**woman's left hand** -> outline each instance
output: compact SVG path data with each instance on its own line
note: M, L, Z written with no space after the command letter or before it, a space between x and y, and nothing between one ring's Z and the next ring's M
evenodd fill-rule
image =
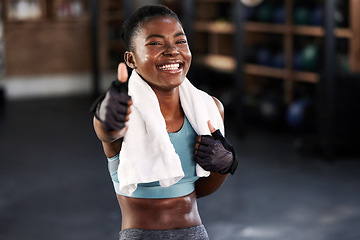
M197 142L195 146L195 160L200 166L206 170L223 174L234 173L236 169L237 165L237 161L234 149L230 143L222 135L219 130L215 130L210 121L208 121L208 124L211 135L204 135L198 136Z

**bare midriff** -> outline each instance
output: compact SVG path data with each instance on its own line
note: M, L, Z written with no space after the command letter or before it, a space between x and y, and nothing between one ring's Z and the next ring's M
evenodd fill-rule
M155 199L133 198L120 195L116 195L119 202L122 214L122 230L130 228L157 230L179 229L196 226L201 224L201 220L198 211L195 192L182 197L163 199Z

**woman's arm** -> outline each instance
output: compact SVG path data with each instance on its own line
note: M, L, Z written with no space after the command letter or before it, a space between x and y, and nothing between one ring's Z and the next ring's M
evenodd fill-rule
M104 128L102 123L94 117L94 123L93 121L95 131L97 135L97 136L102 142L104 152L107 157L110 158L116 155L120 152L122 144L123 137L127 129L127 128L122 129L119 131L107 132Z
M211 172L209 177L203 177L197 180L195 183L196 196L199 198L202 197L209 195L216 191L225 181L228 175L229 174L221 174L213 172ZM224 108L222 104L219 100L214 97L213 98L219 110L221 116L224 122Z
M215 192L225 181L228 175L229 174L221 174L213 172L211 172L209 177L204 177L200 178L195 182L195 186L196 194L197 198L203 197L211 194Z
M125 134L127 130L127 126L119 130L113 131L107 131L102 123L95 117L93 119L93 125L97 136L102 142L109 143L116 141L122 138ZM129 116L129 112L126 118L126 121L128 121Z
M94 129L98 138L102 141L104 151L107 157L112 157L119 153L121 148L122 140L128 128L126 122L128 121L131 110L132 101L127 92L126 82L128 81L128 72L125 63L120 63L118 67L118 77L117 81L113 81L106 94L102 99L95 103L93 123Z

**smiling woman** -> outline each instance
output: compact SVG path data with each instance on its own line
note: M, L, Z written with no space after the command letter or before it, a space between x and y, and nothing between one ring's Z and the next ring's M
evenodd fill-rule
M125 56L125 60L129 67L135 69L152 88L157 95L159 90L172 90L184 80L191 64L191 55L185 34L179 21L170 16L156 16L152 20L142 24L141 30L138 30L136 35L132 40L136 43L131 51L126 51Z
M114 81L105 96L95 104L94 127L98 137L102 142L105 154L109 162L109 169L122 214L122 229L119 239L209 239L202 222L197 207L197 198L211 194L221 186L229 173L233 174L237 165L234 149L223 136L224 130L223 118L224 114L222 105L218 100L195 88L186 77L191 63L191 54L183 28L177 16L169 9L163 6L146 6L137 10L124 24L122 36L126 50L124 57L127 65L133 69L129 80L125 64L120 62L118 70L118 80Z

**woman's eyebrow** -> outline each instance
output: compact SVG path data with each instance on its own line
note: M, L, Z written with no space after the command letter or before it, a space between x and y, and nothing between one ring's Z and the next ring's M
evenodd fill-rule
M153 37L160 38L165 38L165 36L160 34L152 34L148 36L147 35L146 40L147 40L151 38L155 38ZM183 32L177 32L179 33L175 33L174 36L174 37L183 36L186 34Z
M157 37L158 38L165 38L164 35L156 34L152 34L148 36L147 35L146 40L147 40L151 38Z
M183 36L185 36L185 33L183 32L179 32L175 34L174 33L174 37Z

